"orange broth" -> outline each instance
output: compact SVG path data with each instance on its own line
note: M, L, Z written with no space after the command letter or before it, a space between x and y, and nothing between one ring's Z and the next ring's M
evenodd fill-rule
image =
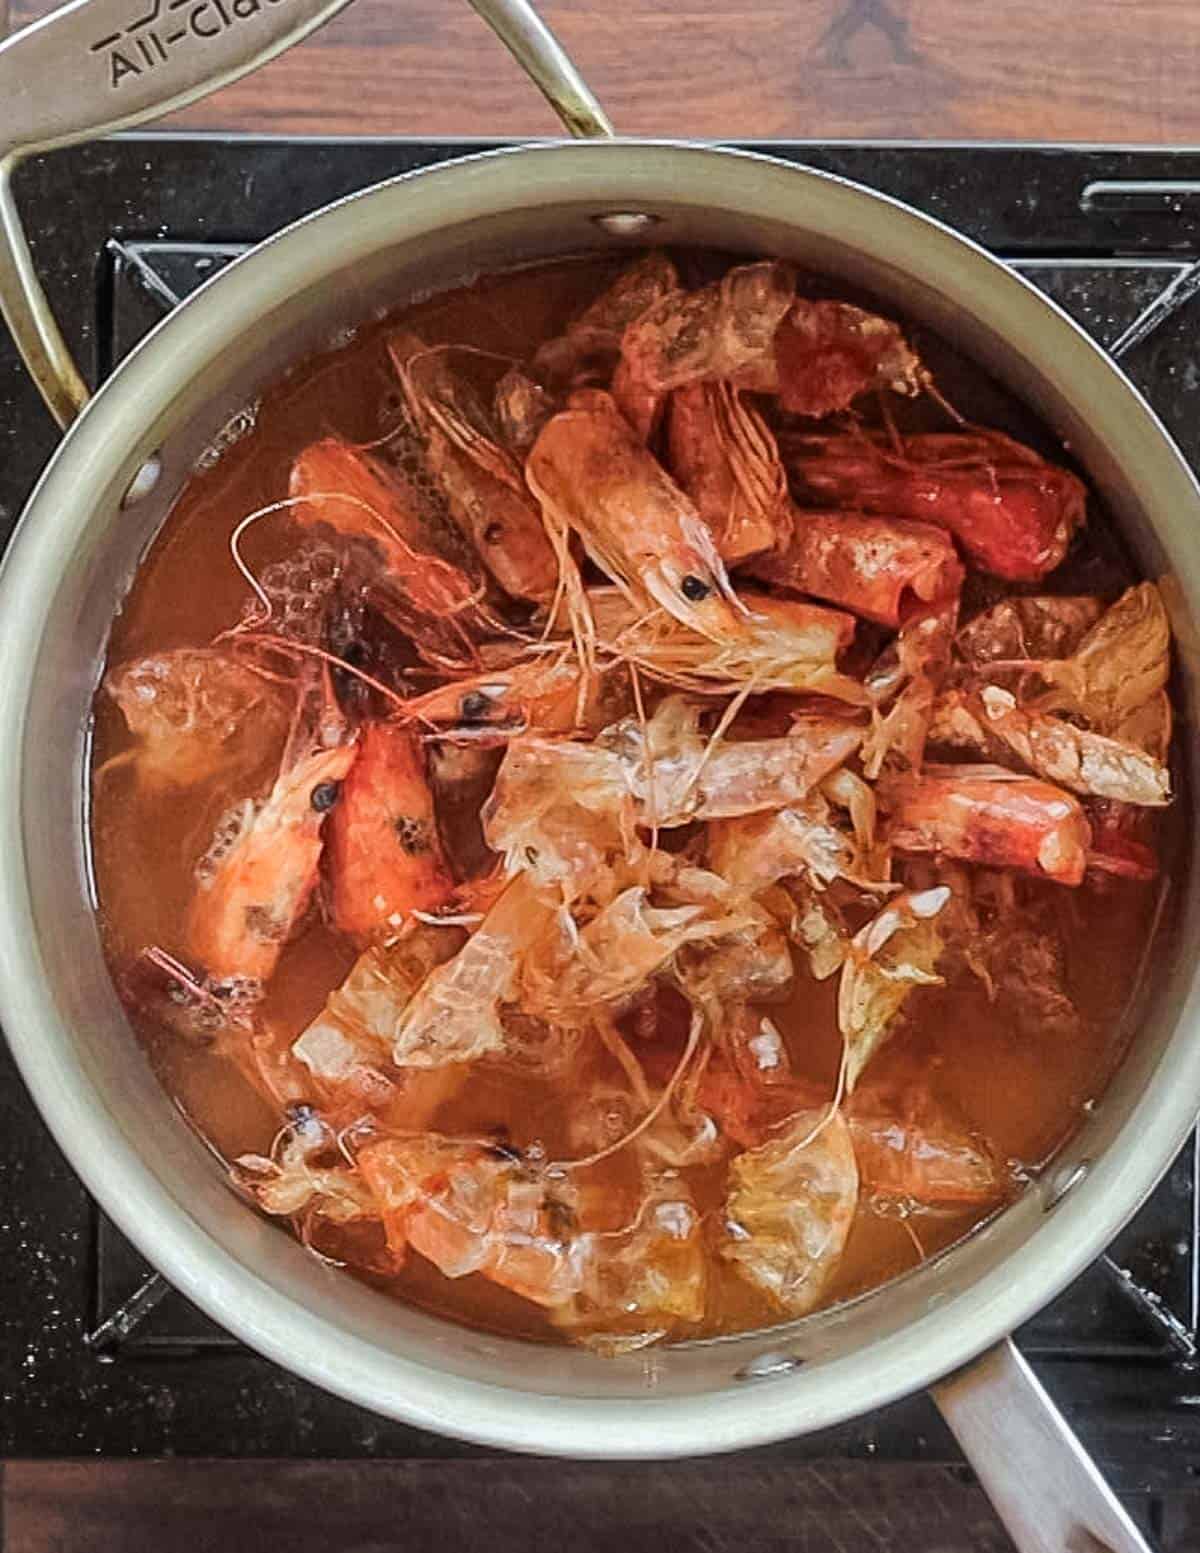
M979 981L961 978L948 988L919 990L906 1007L906 1026L871 1065L874 1077L920 1060L932 1092L993 1143L1000 1156L1034 1169L1056 1150L1100 1093L1121 1055L1120 1015L1130 997L1158 896L1157 886L1122 882L1118 887L1065 890L1046 883L1058 907L1070 992L1083 1017L1079 1038L1066 1043L1017 1030L1002 1000L991 1002ZM148 553L112 630L109 665L177 646L206 643L241 617L248 587L230 559L230 536L242 517L286 494L291 460L305 444L331 433L361 444L379 437L396 392L384 345L396 318L365 326L348 344L301 364L264 396L250 432L189 482ZM194 868L227 806L270 787L275 746L235 792L217 782L157 795L140 790L128 765L95 781L92 840L105 944L115 972L149 942L180 952ZM457 342L520 359L562 328L615 274L622 260L595 258L487 278L404 311L403 322L428 340ZM224 1158L269 1150L281 1118L227 1061L169 1031L132 1003L129 1018L163 1084ZM550 1076L487 1069L486 1064L437 1115L438 1130L454 1135L500 1130L519 1148L539 1140L552 1152L565 1146L564 1097ZM935 1211L910 1218L860 1210L827 1303L881 1284L969 1232L986 1210ZM545 1312L476 1275L452 1281L412 1254L400 1274L381 1283L390 1293L472 1326L539 1339L560 1339ZM355 949L332 933L313 911L299 936L286 947L261 1009L264 1020L298 1034L353 965ZM796 1074L832 1088L841 1048L835 1020L836 978L818 985L798 955L794 990L787 1003L768 1011L784 1036ZM781 1318L765 1298L713 1254L709 1266L712 1289L702 1335L770 1325ZM126 724L111 700L101 693L95 702L95 770L129 747ZM297 532L284 517L259 524L244 544L256 570L287 554ZM722 1166L686 1170L700 1212L716 1216L724 1193ZM616 1220L630 1184L620 1157L596 1168L595 1177L612 1192Z

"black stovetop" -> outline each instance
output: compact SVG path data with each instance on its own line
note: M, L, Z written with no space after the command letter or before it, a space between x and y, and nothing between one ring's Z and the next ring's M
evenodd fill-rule
M4 1048L0 1051L0 1455L161 1453L282 1456L471 1455L473 1449L377 1418L323 1394L246 1350L163 1285L91 1203L36 1116ZM1124 363L1198 468L1200 452L1200 153L980 147L779 144L771 153L853 177L945 219L1009 259L1108 346L1120 343ZM101 379L161 314L247 245L333 198L386 176L480 148L450 143L232 140L193 137L130 137L41 159L20 171L17 187L49 293L86 370ZM1018 1335L1021 1345L1082 1436L1148 1525L1161 1515L1160 1495L1200 1472L1200 1369L1195 1362L1200 1311L1200 1152L1194 1138L1162 1185L1109 1254ZM895 1460L958 1460L955 1448L928 1400L917 1397L830 1432L770 1448L772 1457L878 1456ZM0 331L0 533L6 536L55 440L54 431Z

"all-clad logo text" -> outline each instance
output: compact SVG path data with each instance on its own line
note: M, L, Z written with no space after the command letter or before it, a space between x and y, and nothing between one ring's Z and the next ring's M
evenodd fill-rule
M207 40L218 36L225 30L259 13L264 7L281 4L286 0L152 0L151 9L122 30L110 33L91 45L89 52L107 56L110 87L117 90L125 80L141 77L167 61L172 50L189 39Z

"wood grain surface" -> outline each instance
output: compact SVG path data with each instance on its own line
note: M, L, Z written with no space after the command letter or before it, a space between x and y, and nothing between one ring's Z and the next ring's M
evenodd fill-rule
M836 1463L799 1466L735 1458L702 1463L634 1466L515 1460L302 1463L296 1462L11 1463L4 1468L4 1553L259 1553L272 1548L294 1553L566 1553L810 1553L1012 1553L1012 1546L977 1486L948 1468Z
M774 0L556 0L541 6L622 132L744 139L872 137L1198 144L1200 138L1200 5L1194 0ZM319 35L261 71L170 120L171 127L243 132L434 136L503 136L554 133L551 113L465 0L360 0ZM52 8L43 0L10 0L14 26Z
M506 1458L447 1461L300 1461L10 1462L0 1468L0 1550L4 1553L385 1553L781 1553L1014 1553L1012 1544L967 1469L915 1463L775 1461L762 1453L692 1462L628 1465ZM1135 1494L1129 1506L1163 1553L1193 1553L1200 1544L1200 1494L1181 1485L1165 1506Z

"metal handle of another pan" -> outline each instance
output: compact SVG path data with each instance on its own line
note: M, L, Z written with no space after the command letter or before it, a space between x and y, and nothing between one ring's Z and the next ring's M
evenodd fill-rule
M931 1389L935 1401L974 1469L1020 1553L1154 1553L1012 1341L1008 1340Z
M10 175L22 158L138 125L184 106L259 67L341 12L350 0L74 0L0 43L0 310L53 416L65 428L88 400L90 390L74 362L39 281L12 192ZM600 137L612 135L610 122L562 48L527 0L470 0L545 95L571 136Z

